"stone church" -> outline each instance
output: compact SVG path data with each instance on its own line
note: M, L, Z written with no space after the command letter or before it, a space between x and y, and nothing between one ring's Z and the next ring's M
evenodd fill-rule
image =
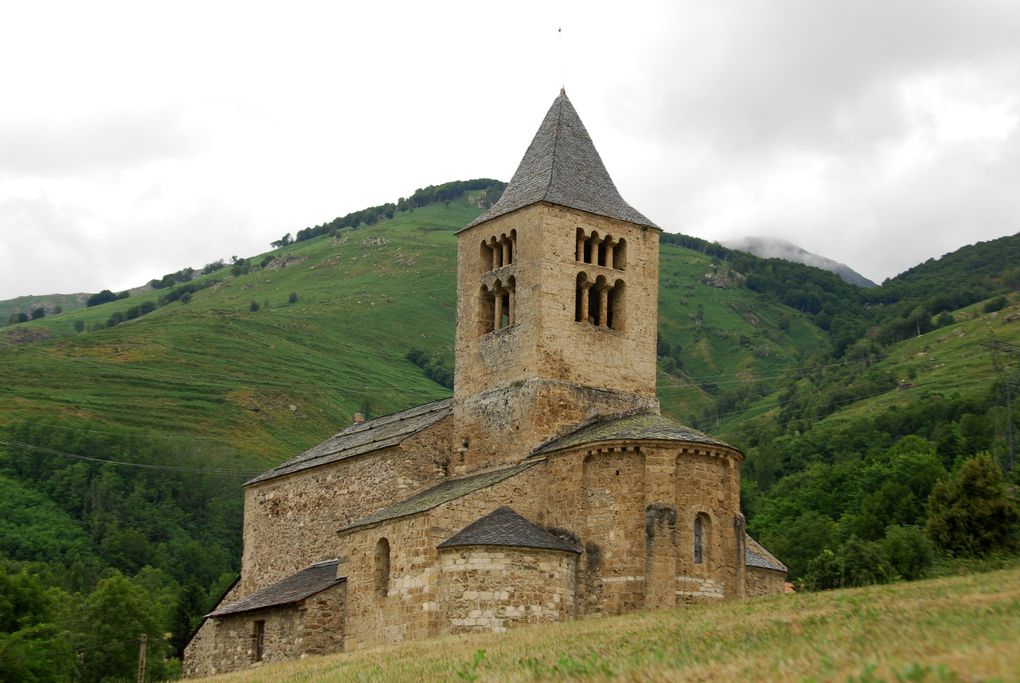
M787 568L746 533L739 503L741 453L731 446L660 416L655 393L659 228L621 198L574 107L561 90L499 201L458 233L456 360L454 396L348 427L322 443L245 483L243 567L238 581L206 619L185 650L186 675L209 675L300 656L351 650L452 633L501 632L513 626L782 592Z

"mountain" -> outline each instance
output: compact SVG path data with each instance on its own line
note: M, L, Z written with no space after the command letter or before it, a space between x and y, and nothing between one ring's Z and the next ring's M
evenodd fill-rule
M430 189L439 201L376 207L302 231L272 250L116 299L0 328L0 481L0 569L31 569L57 589L86 597L116 570L126 575L159 608L164 631L187 631L167 622L178 600L191 599L183 621L207 611L234 578L241 544L241 482L348 426L356 412L374 417L449 395L453 362L456 231L479 216L491 199L491 187L449 195ZM1008 464L1008 418L1020 424L1020 401L1005 401L1020 363L1007 349L1020 346L1020 234L974 245L921 265L872 290L851 286L832 273L788 261L761 258L683 235L664 233L661 246L657 390L664 413L742 448L742 502L750 532L778 554L797 576L821 582L826 558L866 557L876 572L852 580L882 581L904 573L890 568L886 547L923 546L928 494L969 456L984 450ZM1005 344L996 358L989 341Z
M748 236L744 238L724 241L722 244L728 248L747 252L763 258L778 258L819 268L836 274L845 281L858 287L869 288L877 287L877 284L861 275L848 266L828 258L811 253L783 239L758 236Z

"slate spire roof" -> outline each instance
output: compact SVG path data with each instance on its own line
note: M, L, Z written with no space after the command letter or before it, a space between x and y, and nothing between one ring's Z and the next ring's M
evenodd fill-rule
M475 521L453 536L439 544L437 548L449 548L478 545L520 547L556 550L575 553L581 553L579 549L531 523L508 506L503 506Z
M607 171L589 135L564 90L561 90L538 130L509 184L498 201L478 218L466 227L470 227L537 202L545 201L599 215L657 228L655 224L623 200Z

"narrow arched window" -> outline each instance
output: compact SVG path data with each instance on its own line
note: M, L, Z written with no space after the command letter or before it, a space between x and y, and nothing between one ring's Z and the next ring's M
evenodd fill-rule
M493 260L493 253L491 248L487 242L483 241L480 247L480 272L484 273L492 270Z
M702 512L696 515L694 522L694 563L708 565L710 559L711 537L711 520L708 514Z
M388 587L390 576L390 547L387 539L384 537L379 539L376 545L375 556L375 589L378 596L385 597L388 593Z
M627 245L626 240L621 238L613 247L612 262L612 267L618 270L626 270L627 260Z
M698 515L695 519L694 524L694 563L699 564L703 563L703 523L702 516Z
M625 297L625 283L621 280L616 280L609 289L608 293L606 326L614 330L621 331L625 329L626 312Z
M575 317L575 322L591 322L589 307L589 290L592 284L588 281L586 273L578 273L576 280Z
M496 322L495 317L495 293L491 291L483 284L479 293L479 307L478 330L479 336L494 331Z

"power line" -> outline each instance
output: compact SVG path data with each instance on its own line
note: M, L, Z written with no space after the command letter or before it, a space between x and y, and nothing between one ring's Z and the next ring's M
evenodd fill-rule
M228 476L253 476L265 471L262 469L240 468L233 469L147 464L149 463L137 463L82 455L34 445L18 441L14 441L0 438L0 445L51 455L79 460L119 466L197 474L212 474Z

